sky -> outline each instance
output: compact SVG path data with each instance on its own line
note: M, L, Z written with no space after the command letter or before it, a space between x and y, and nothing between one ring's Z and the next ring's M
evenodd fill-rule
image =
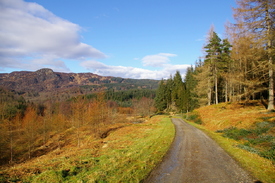
M76 1L60 0L0 0L0 73L9 73L15 71L34 71L44 68L50 68L57 72L68 72L80 73L91 72L103 76L110 76L139 79L157 79L168 78L178 70L184 76L187 68L194 64L204 54L202 49L206 42L206 36L212 24L219 36L223 39L225 32L224 24L229 21L233 23L233 16L232 7L236 7L235 0L132 0L80 0Z

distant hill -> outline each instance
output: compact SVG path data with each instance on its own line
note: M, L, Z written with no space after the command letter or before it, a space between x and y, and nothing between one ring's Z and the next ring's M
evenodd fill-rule
M4 73L0 74L0 86L15 91L19 94L29 98L38 97L46 94L50 95L53 93L56 95L65 94L69 95L76 94L84 94L106 90L110 90L111 89L115 91L123 90L136 89L156 89L158 85L159 80L141 79L128 79L117 77L106 76L101 76L91 73L67 73L55 72L52 70L47 68L43 68L34 72L26 71L18 71L10 73Z

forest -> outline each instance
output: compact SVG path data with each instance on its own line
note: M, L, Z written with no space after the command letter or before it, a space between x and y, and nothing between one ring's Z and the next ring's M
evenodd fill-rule
M156 106L159 111L168 110L175 110L183 112L191 111L197 107L221 103L222 102L233 102L254 100L258 100L269 110L274 110L274 79L275 37L275 1L267 0L263 1L255 0L239 0L237 3L238 7L233 9L234 23L226 23L226 33L223 39L216 33L213 25L208 32L207 40L203 48L205 55L196 62L194 67L188 69L183 81L179 72L167 80L162 80L157 91L156 100Z
M72 97L68 100L59 101L50 99L39 103L28 102L21 96L17 93L0 87L0 165L19 163L44 154L58 148L62 148L67 143L72 143L73 146L80 147L82 137L84 131L95 138L101 138L106 131L108 125L120 122L127 122L126 117L130 115L135 117L129 122L141 122L143 117L151 115L155 113L154 100L155 94L155 90L140 89L121 91L114 91L114 90L103 92L84 95L80 95L76 97ZM75 138L72 142L68 142L68 137L73 134ZM53 140L58 143L52 143Z

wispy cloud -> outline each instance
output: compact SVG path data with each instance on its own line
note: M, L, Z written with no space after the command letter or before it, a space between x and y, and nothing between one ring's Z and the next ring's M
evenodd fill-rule
M103 58L107 56L95 48L80 41L79 31L81 31L81 27L76 24L70 22L58 17L38 4L37 3L25 2L21 0L0 0L0 25L1 23L0 32L0 64L2 69L6 67L25 69L30 69L30 65L36 62L39 66L50 65L57 68L59 70L69 70L61 59L70 59L81 60L89 58ZM44 61L38 63L37 60Z
M88 70L89 70L96 74L104 76L113 76L126 78L145 79L154 79L158 78L158 75L162 73L159 73L159 71L153 71L140 68L131 67L119 66L115 66L107 65L103 63L96 61L85 61L81 63L81 67L82 66Z
M159 67L160 68L156 70L152 70L141 68L129 67L121 66L117 66L107 65L103 63L96 61L92 60L88 61L82 61L81 66L88 70L89 70L96 74L104 76L113 76L126 78L145 79L157 79L168 78L172 73L173 75L176 71L180 71L183 77L185 76L186 70L191 65L174 65L167 63L170 61L168 57L172 57L176 56L175 54L163 53L159 53L161 54L154 55L150 55L143 57L142 62L144 65L149 66Z
M94 17L95 19L108 18L110 17L106 14L104 13L102 14L100 14Z
M176 54L166 53L158 53L160 54L153 55L149 55L142 58L142 62L144 66L145 66L162 67L170 61L169 57L173 57L177 56Z

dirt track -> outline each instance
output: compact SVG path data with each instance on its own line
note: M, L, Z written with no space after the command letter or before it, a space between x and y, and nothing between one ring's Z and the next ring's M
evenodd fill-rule
M253 178L246 172L220 147L210 138L201 131L183 121L183 120L174 118L172 120L176 128L176 136L170 149L162 162L150 175L145 181L147 183L207 183L247 183L254 182Z

